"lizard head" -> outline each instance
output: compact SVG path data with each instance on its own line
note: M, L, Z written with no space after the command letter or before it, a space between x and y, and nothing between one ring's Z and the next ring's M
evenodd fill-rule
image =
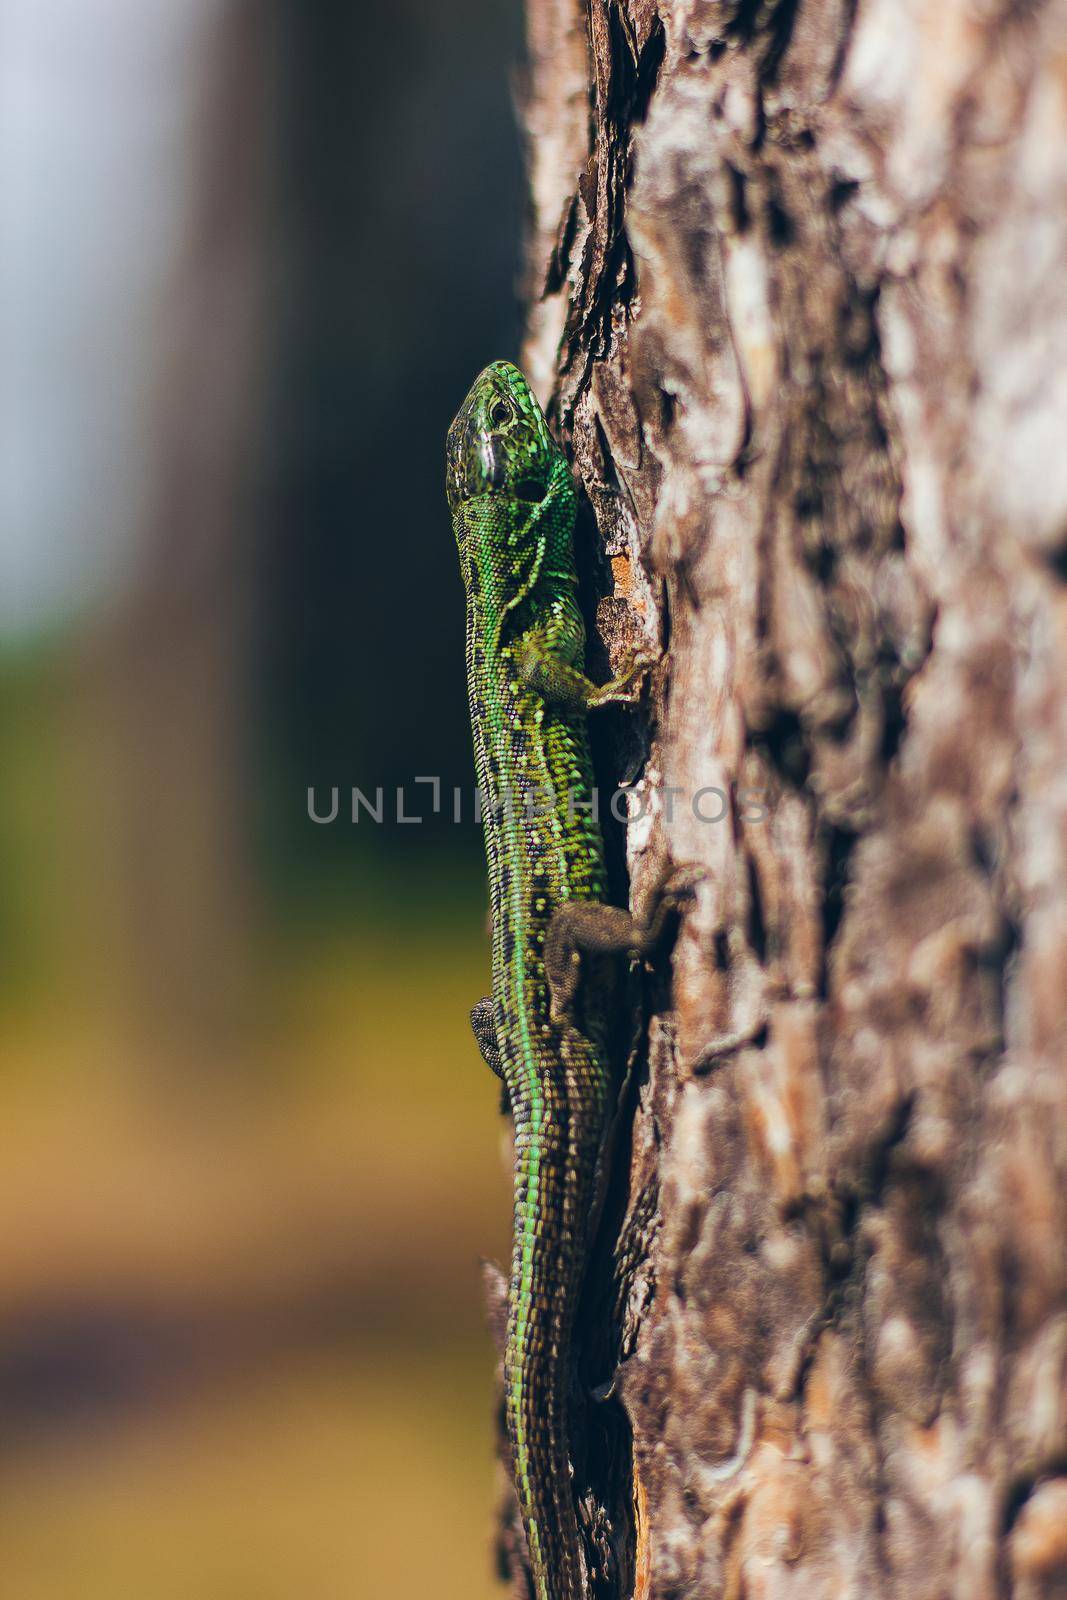
M449 430L446 451L446 486L450 510L487 496L506 498L510 502L537 506L547 497L564 458L550 435L543 412L521 372L507 361L497 361L486 367L476 379Z

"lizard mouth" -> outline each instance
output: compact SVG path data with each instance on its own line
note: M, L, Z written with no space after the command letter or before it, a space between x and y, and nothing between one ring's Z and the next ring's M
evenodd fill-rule
M450 428L446 446L446 489L451 510L474 498L499 497L535 504L546 498L551 474L552 443L541 411L522 374L508 362L494 362L477 376Z
M477 409L469 403L458 415L450 428L446 448L446 491L451 510L473 499L486 497L515 500L535 504L543 500L548 490L547 475L528 470L533 463L514 460L517 453L514 440L486 429ZM516 477L516 466L521 469Z
M446 453L446 491L451 510L472 499L487 495L505 496L507 492L503 456L494 447L494 438L479 427L474 416L466 408L456 419L449 432Z

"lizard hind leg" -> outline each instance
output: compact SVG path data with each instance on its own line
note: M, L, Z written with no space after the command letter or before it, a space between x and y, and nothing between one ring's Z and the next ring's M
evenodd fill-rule
M620 953L648 954L660 943L669 917L691 898L704 873L686 868L667 877L652 896L652 911L643 921L627 911L598 901L565 901L556 911L548 928L544 948L544 966L550 992L550 1008L553 1021L560 1023L570 1017L581 973L581 956Z
M550 993L550 1012L554 1022L561 1023L571 1017L581 972L581 955L618 953L641 947L641 930L629 912L597 901L567 901L558 907L548 927L544 948L544 967Z
M494 1016L493 1000L488 995L480 999L470 1012L471 1027L482 1058L501 1082L501 1112L509 1116L511 1111L510 1099L507 1087L503 1059L500 1051Z
M503 1063L498 1044L491 996L485 996L478 1001L470 1012L470 1021L473 1034L483 1059L497 1077L503 1081L504 1077Z

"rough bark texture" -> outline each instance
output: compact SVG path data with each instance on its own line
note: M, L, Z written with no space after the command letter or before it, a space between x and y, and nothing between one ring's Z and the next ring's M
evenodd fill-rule
M1049 1597L1067 1593L1067 150L1067 3L1050 0L527 0L530 62L523 103L532 179L527 366L570 446L611 568L596 620L614 659L641 638L666 647L626 844L635 903L671 860L708 873L663 970L637 1077L617 1258L625 1303L616 1423L576 1466L588 1525L606 1550L597 1594L646 1597Z

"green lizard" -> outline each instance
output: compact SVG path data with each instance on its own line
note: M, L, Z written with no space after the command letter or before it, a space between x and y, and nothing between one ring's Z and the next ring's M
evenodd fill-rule
M662 921L640 928L627 913L604 903L607 887L602 836L590 806L593 777L585 720L589 708L632 698L645 662L599 689L584 675L584 626L578 603L573 544L576 494L567 463L520 371L497 361L479 375L450 429L447 447L447 491L467 596L467 676L478 782L483 796L492 925L492 995L473 1008L472 1024L484 1057L504 1081L514 1123L514 1229L505 1360L505 1404L516 1488L538 1600L583 1600L588 1593L586 1562L577 1522L568 1448L567 1396L571 1329L598 1202L598 1170L613 1102L604 1010L609 952L649 949Z

